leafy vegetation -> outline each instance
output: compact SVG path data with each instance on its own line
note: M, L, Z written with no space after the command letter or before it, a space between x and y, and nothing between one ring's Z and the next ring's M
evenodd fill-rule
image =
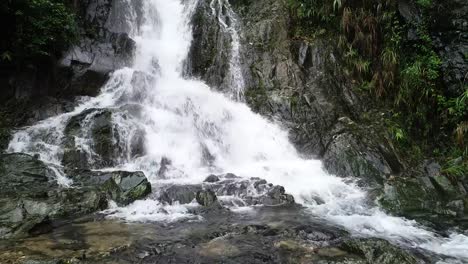
M76 20L74 15L66 5L66 0L4 0L0 5L0 12L3 26L8 28L6 34L0 42L0 59L4 61L13 61L17 62L27 59L31 59L43 56L48 56L55 55L76 40L77 32Z
M327 31L330 38L336 38L337 48L341 51L344 61L348 67L347 72L359 90L369 95L376 104L390 111L385 123L394 141L409 152L417 148L419 153L421 145L427 154L433 148L439 149L435 155L446 163L444 173L455 175L468 171L468 135L468 86L464 83L464 93L455 97L449 94L442 81L441 60L435 50L429 31L430 17L428 11L433 5L432 0L414 0L414 5L420 8L421 18L410 21L406 21L398 15L396 1L386 0L290 0L293 19L294 37L309 40L318 36L317 32ZM456 159L459 163L452 163Z

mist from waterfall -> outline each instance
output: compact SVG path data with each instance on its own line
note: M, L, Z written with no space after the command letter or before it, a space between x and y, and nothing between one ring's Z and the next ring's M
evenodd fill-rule
M424 249L468 261L468 237L457 233L447 237L442 237L413 221L387 215L368 200L366 191L357 186L352 179L340 178L325 172L320 161L302 159L288 139L288 133L278 125L251 111L247 105L238 101L243 91L243 82L240 65L240 41L236 26L228 25L223 18L218 17L219 22L232 33L233 60L230 69L233 80L230 94L222 94L213 90L201 81L183 77L182 68L192 41L190 20L198 1L160 0L142 0L144 13L140 22L132 16L128 18L137 46L133 67L115 71L99 96L83 100L72 112L53 117L15 133L7 151L38 154L43 161L55 168L59 182L68 187L73 184L66 176L62 165L65 129L70 119L88 109L112 109L113 134L118 138L119 154L116 165L106 170L142 170L154 186L164 183L200 183L210 173L219 174L231 172L242 177L258 177L282 186L313 215L340 225L358 236L380 237L405 246ZM188 211L189 205L165 205L153 199L141 200L123 208L114 207L107 211L111 217L132 221L176 221L182 218L194 218ZM74 137L80 150L86 153L91 165L95 164L97 154L93 152L93 142L89 136L89 127L82 123L83 129ZM131 155L132 140L140 130L144 136L144 155ZM159 173L163 160L170 160L163 176ZM222 0L213 0L212 6L230 3Z

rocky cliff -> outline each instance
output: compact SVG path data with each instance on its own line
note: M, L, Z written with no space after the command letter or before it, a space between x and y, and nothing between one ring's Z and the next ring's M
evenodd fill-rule
M368 188L373 195L370 199L375 200L392 213L431 222L437 226L448 224L466 226L468 182L462 178L457 180L449 178L442 174L440 164L421 159L414 163L401 156L399 149L395 149L394 142L387 132L384 118L387 110L373 104L371 99L356 88L356 82L349 74L336 36L327 34L310 39L294 38L289 1L264 0L260 1L232 1L233 5L240 18L242 31L242 55L243 71L246 81L245 99L252 109L289 128L291 140L302 154L323 160L325 168L331 173L345 177L359 178L359 184ZM204 47L203 53L192 52L190 61L200 62L191 65L193 73L215 86L220 86L228 64L226 50L229 40L216 23L210 9L210 1L200 1L195 18L194 47ZM431 22L432 33L443 61L444 79L450 89L461 89L458 83L463 81L462 72L466 73L467 61L461 55L466 48L466 32L463 28L467 21L460 12L446 7L451 5L464 9L466 5L455 2L438 5L451 23ZM400 1L398 8L402 19L417 19L417 10L410 2ZM446 24L453 25L444 28Z

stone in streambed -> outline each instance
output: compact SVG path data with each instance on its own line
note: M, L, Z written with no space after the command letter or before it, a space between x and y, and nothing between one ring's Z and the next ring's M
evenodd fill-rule
M350 239L345 241L341 244L340 249L345 251L351 253L364 257L367 261L367 263L392 264L413 264L420 263L414 256L404 250L397 247L393 245L387 241L380 239Z
M220 181L219 177L215 175L210 175L203 181L205 182L212 183Z
M228 196L233 196L242 199L246 205L263 205L267 206L286 205L291 205L295 203L293 196L286 193L284 187L266 182L266 180L255 177L248 179L242 178L232 174L227 174L223 176L217 176L221 180L210 184L209 188L214 191L217 195Z
M203 189L201 185L172 185L165 190L159 198L159 201L170 204L173 204L174 202L178 202L181 204L186 204L190 203L195 199L196 199L197 194L199 191L203 191Z
M80 186L96 186L101 191L110 199L116 202L120 205L126 205L138 199L143 198L151 192L151 185L146 178L143 172L112 171L110 172L87 171L77 171L75 175L71 178Z
M54 221L91 213L107 208L109 198L123 205L145 196L151 191L151 187L142 172L96 172L84 171L73 176L74 188L66 188L58 185L53 171L41 161L29 155L16 153L0 155L0 185L4 189L0 193L0 239L24 237L33 234L38 234L48 231Z
M215 204L217 204L217 197L215 193L211 190L205 190L201 191L198 191L196 195L196 199L199 204L206 207L209 207Z

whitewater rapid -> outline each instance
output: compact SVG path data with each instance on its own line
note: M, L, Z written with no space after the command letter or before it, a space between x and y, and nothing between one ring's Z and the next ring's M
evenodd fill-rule
M298 203L304 205L311 214L340 225L356 235L383 238L409 247L420 248L468 262L468 237L461 234L454 234L449 237L442 237L413 221L387 215L368 200L366 192L355 184L352 179L339 178L325 172L320 161L302 159L288 139L288 133L278 125L252 112L248 106L241 102L244 84L240 62L239 25L233 23L229 25L217 14L220 7L228 8L228 15L235 16L227 1L213 0L211 6L220 23L231 35L233 41L230 67L232 88L229 94L218 93L199 80L184 78L182 71L192 40L190 23L197 1L161 0L142 0L144 13L141 22L133 15L126 17L131 28L130 34L137 44L133 66L115 71L99 96L85 99L71 112L50 118L15 133L7 151L39 154L41 159L55 168L59 183L69 187L72 183L66 176L62 166L64 131L68 120L87 109L100 108L119 110L113 113L114 132L121 139L127 139L122 146L123 152L118 161L118 166L106 169L142 170L152 184L165 183L200 183L211 173L218 174L230 172L243 177L260 177L274 184L284 186L287 192L293 195ZM193 218L188 212L191 205L164 205L154 200L138 201L124 208L113 207L109 210L110 216L131 221L175 221L182 218ZM145 131L145 155L136 157L130 156L130 140L137 131ZM89 137L89 131L84 130L76 139L82 151L89 153L92 160L92 141ZM172 161L163 178L157 173L163 158ZM137 104L140 113L136 115L123 114L118 111Z

